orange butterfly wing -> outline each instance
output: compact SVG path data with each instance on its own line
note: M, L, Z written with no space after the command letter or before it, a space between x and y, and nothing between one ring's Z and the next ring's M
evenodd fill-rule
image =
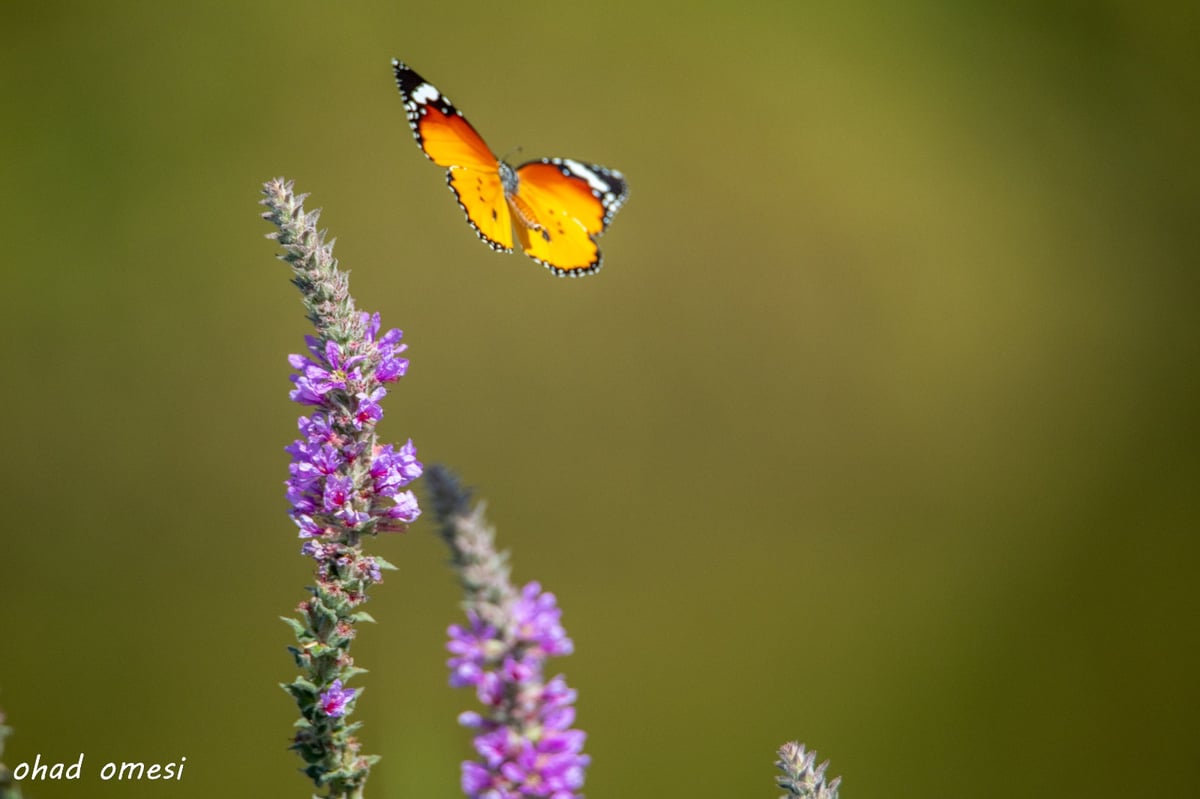
M431 161L448 169L447 182L471 225L482 239L494 249L511 253L513 243L511 218L500 174L500 163L479 134L445 96L416 72L399 61L393 61L396 79L406 110L409 123L418 145Z
M600 166L556 157L522 164L516 171L518 182L516 193L508 199L513 206L517 236L525 253L560 276L580 276L594 273L602 267L602 257L596 242L628 196L628 187L621 173Z
M497 251L511 252L513 247L512 224L509 210L499 173L452 165L447 172L447 182L457 199L458 203L465 213L469 223L484 242Z

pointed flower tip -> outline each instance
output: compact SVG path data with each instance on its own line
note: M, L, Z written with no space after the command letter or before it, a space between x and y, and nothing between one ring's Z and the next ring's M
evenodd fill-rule
M824 776L830 762L826 761L814 767L817 754L814 750L806 751L804 744L793 741L785 744L778 750L779 759L775 764L785 775L776 778L777 786L787 791L786 796L802 797L800 799L837 799L841 776L826 783Z

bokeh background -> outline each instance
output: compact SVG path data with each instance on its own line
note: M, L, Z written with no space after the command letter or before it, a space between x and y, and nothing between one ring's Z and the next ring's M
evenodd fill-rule
M300 350L307 323L256 205L262 181L283 174L320 205L359 304L405 330L413 366L387 400L384 439L414 439L424 460L449 463L486 498L520 582L537 578L558 595L577 654L558 664L580 693L578 724L589 733L589 797L774 797L774 748L796 737L830 758L846 797L1192 795L1197 781L1200 615L1197 212L1200 207L1200 13L1194 3L831 2L355 3L6 2L0 8L0 204L4 235L2 498L0 703L14 729L4 761L87 759L80 783L26 784L26 797L308 796L287 743L294 709L276 684L293 677L283 616L303 598L310 571L286 516L282 484L295 420L285 355ZM473 237L436 169L414 148L389 69L393 55L406 59L452 97L499 152L578 157L624 170L632 195L603 241L606 268L588 280L559 280L520 255L495 255ZM356 641L365 750L385 756L369 784L373 796L455 796L469 737L453 720L475 700L446 686L444 628L459 619L457 590L429 520L372 547L399 566L367 606L378 621ZM96 774L106 760L175 761L188 757L182 782L103 784Z

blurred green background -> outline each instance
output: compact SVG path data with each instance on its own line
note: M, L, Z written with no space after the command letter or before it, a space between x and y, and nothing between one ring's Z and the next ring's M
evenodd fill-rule
M80 784L26 784L26 797L308 796L287 743L294 710L275 684L293 677L282 616L303 598L310 570L286 515L282 484L298 409L288 402L287 361L309 330L256 203L263 180L284 174L321 207L359 304L405 330L413 366L387 400L382 437L416 442L422 459L450 464L485 495L520 582L537 578L558 595L577 654L558 665L580 693L578 724L589 733L589 797L774 797L774 748L796 737L830 758L848 797L1186 795L1196 790L1200 663L1197 211L1200 207L1200 14L1195 3L640 3L355 3L6 2L0 8L0 216L5 228L3 497L1 705L15 729L5 761L87 759ZM596 278L561 281L520 255L496 256L474 238L436 169L414 147L390 73L390 58L403 57L450 95L499 152L577 157L623 170L633 191L603 242L607 265ZM427 517L407 535L374 541L373 550L399 565L367 606L378 621L356 641L365 750L382 754L369 795L454 797L469 738L453 721L475 698L446 686L444 628L459 619L457 590ZM107 760L176 761L188 757L182 782L103 784L97 770Z

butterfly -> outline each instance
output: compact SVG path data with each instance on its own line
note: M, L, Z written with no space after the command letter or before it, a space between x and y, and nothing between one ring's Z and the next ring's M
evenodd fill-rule
M525 254L557 275L575 277L596 273L602 266L602 257L596 242L628 197L628 187L622 173L597 165L565 158L542 158L513 167L496 156L472 126L444 94L404 63L393 59L395 77L415 140L428 159L447 169L447 182L476 234L495 251L513 252L514 234Z

